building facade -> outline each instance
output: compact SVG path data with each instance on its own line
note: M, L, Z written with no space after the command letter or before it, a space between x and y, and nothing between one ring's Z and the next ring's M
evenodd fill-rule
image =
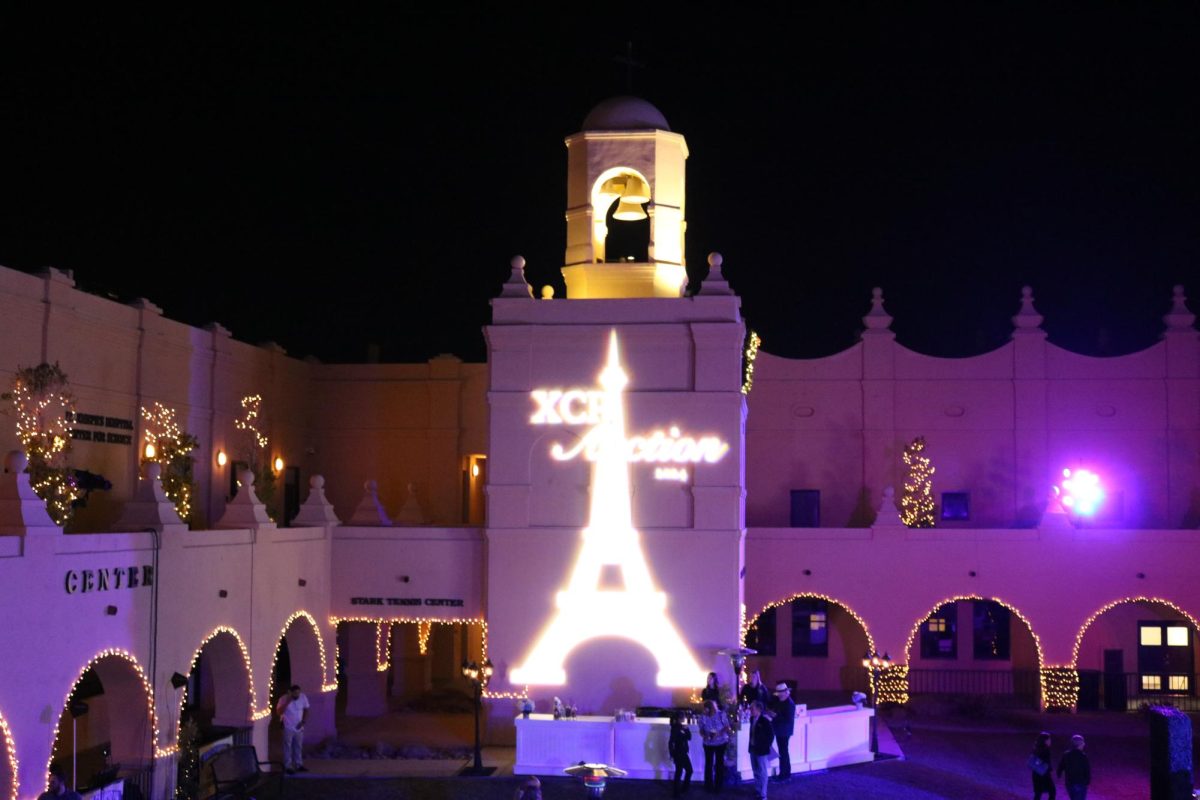
M732 684L729 649L748 644L766 680L792 680L802 701L831 703L867 686L864 652L887 652L895 664L879 681L881 698L987 695L1030 707L1133 707L1149 699L1193 702L1200 595L1190 572L1200 553L1200 340L1181 288L1165 301L1163 341L1142 352L1103 360L1070 353L1047 342L1031 291L1015 299L1012 342L969 359L933 359L896 344L881 291L869 303L859 344L823 359L789 360L747 349L747 329L716 254L701 288L685 292L686 142L649 103L625 97L598 105L568 144L566 298L527 285L519 257L494 307L485 366L442 357L417 365L326 365L240 342L218 324L200 330L167 319L146 299L127 306L81 292L57 269L36 276L0 269L0 380L7 388L19 367L57 362L76 397L70 465L106 476L113 488L94 492L63 532L33 493L21 454L10 455L0 479L0 570L7 624L0 633L0 797L36 797L49 764L79 760L89 779L109 768L165 797L179 777L181 722L195 723L206 743L235 740L271 747L271 706L286 683L300 683L314 705L309 742L335 733L335 703L353 717L385 713L391 700L436 688L464 688L460 662L488 657L497 669L488 693L489 738L505 742L517 698L530 695L543 709L555 695L589 712L687 703L710 669ZM157 402L174 410L181 428L196 437L194 518L184 525L145 459L142 410ZM905 448L921 436L932 467L933 527L908 527L901 519ZM1063 472L1095 476L1104 497L1089 517L1075 504ZM246 433L244 399L259 396L261 444ZM15 419L0 427L0 450L19 450Z

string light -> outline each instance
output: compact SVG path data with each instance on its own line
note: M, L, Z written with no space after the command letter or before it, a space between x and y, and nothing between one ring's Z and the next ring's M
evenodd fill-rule
M380 622L376 628L376 669L380 672L386 672L390 664L390 653L392 624Z
M7 800L17 800L18 794L18 786L19 764L16 754L15 742L8 724L4 717L0 714L0 737L6 752L10 777Z
M755 364L761 340L758 334L752 330L749 335L748 345L745 351L745 358L744 381L741 389L742 395L748 395L752 389Z
M140 408L141 414L146 424L144 436L146 443L144 463L151 462L159 463L162 467L160 482L167 497L172 501L180 518L186 522L190 520L192 509L193 484L192 471L193 459L190 453L197 448L199 443L196 437L183 431L176 418L176 410L156 401L152 409Z
M428 644L432 631L432 622L422 622L418 624L418 648L420 656L428 654Z
M921 628L933 615L942 606L962 600L979 601L986 600L996 603L1005 608L1023 623L1033 639L1037 655L1038 670L1040 675L1044 672L1044 656L1040 638L1029 619L1016 607L998 597L985 598L979 595L959 595L952 597L945 598L934 605L932 609L915 623L911 629L905 647L905 660L911 667L911 652L913 644L918 636ZM1044 674L1040 680L1044 699L1045 683Z
M256 394L243 397L240 402L244 412L243 418L234 420L234 425L237 430L250 432L252 441L262 450L268 443L268 437L261 433L257 428L260 412L262 399L261 395Z
M1040 672L1040 681L1046 709L1072 710L1077 707L1080 685L1078 671L1071 666L1044 666Z
M317 641L320 660L321 678L323 682L327 674L327 665L326 654L323 639L317 621L309 612L301 609L294 612L286 619L277 638L277 642L281 643L285 641L288 631L294 622L304 619L311 625ZM271 702L275 696L275 668L281 648L277 645L273 659L268 688L267 703ZM337 683L332 684L332 689L327 688L330 684L321 683L321 692L336 691Z
M197 667L204 648L207 644L221 634L227 634L231 635L241 651L246 671L248 686L248 716L250 720L255 721L265 718L270 715L270 707L255 711L255 692L253 680L253 672L249 652L238 632L232 628L225 626L218 626L208 633L194 653L190 663L190 671L194 672ZM177 719L182 723L183 711L187 701L187 689L185 686L180 698ZM179 731L177 726L175 737L174 747L178 749L178 737Z
M66 454L70 452L71 424L75 417L74 399L68 390L66 377L57 364L18 369L12 391L6 396L12 401L16 416L16 435L27 456L31 487L47 506L47 510L57 525L65 525L73 515L75 502L81 495L65 464Z
M741 636L742 646L747 646L747 635L754 629L762 615L773 609L781 607L798 599L818 599L835 605L845 611L859 624L867 638L868 649L873 652L877 649L866 621L846 603L827 595L811 592L800 592L783 599L769 603L762 608L747 625L744 604L742 606L742 621Z
M932 477L936 470L931 464L930 459L922 454L926 446L925 437L918 436L903 449L902 460L909 470L903 484L900 512L903 523L910 528L931 528L935 526L934 513L934 501L932 495Z
M1172 602L1164 599L1142 596L1128 597L1108 603L1089 616L1077 634L1073 648L1071 666L1077 669L1080 649L1084 635L1093 622L1106 612L1120 605L1140 602L1144 603L1159 604L1167 607L1186 618L1192 626L1193 630L1200 630L1200 625L1194 617Z
M159 751L157 746L159 735L155 711L153 691L145 672L136 658L130 651L118 648L107 648L94 655L82 668L64 699L63 708L67 708L71 700L87 672L103 659L111 657L122 659L130 665L140 680L146 695L148 714L150 722L150 748L156 755ZM56 721L50 741L57 742L62 714ZM45 769L48 774L54 755L53 746ZM15 757L9 760L15 764Z

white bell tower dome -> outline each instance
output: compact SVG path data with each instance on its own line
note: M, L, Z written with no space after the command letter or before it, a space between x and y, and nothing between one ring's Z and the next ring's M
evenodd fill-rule
M688 153L685 137L671 131L663 113L645 100L628 96L608 99L596 106L585 118L582 131L565 138L568 154L567 207L567 242L563 272L569 299L681 297L686 284L685 235L685 163ZM643 257L613 253L609 240L617 225L626 225L648 219L649 232ZM613 210L611 228L609 210Z

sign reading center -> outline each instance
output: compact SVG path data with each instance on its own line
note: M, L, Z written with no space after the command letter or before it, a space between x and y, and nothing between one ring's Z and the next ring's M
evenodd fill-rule
M532 425L591 425L591 430L569 448L557 443L552 446L551 455L556 461L567 461L581 456L588 461L596 461L604 441L599 425L604 416L605 404L609 399L604 391L576 389L537 389L530 392L537 409L530 419ZM715 463L722 459L731 447L717 436L696 437L682 433L679 427L673 425L664 430L660 429L622 439L622 452L626 463L681 464ZM661 480L686 480L686 470L659 468L654 476Z

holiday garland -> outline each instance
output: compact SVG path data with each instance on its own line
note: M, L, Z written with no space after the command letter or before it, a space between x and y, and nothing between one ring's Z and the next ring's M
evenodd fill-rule
M187 523L191 523L193 513L192 500L194 493L193 458L190 453L198 447L198 438L182 430L175 417L175 410L155 401L152 409L141 407L141 414L146 423L145 437L146 445L141 463L158 463L162 466L161 484L166 495L173 503L180 518Z
M257 497L266 507L268 514L273 521L277 516L272 508L275 492L275 475L271 465L265 455L265 450L269 440L259 429L261 413L262 397L256 394L247 396L242 398L243 417L234 421L235 428L245 434L246 440L243 450L245 460L255 477L254 490Z
M11 391L0 397L12 402L17 419L15 432L28 458L28 471L32 488L46 503L48 512L57 525L64 526L72 518L80 493L73 471L66 466L66 456L71 450L71 423L74 419L74 400L65 374L58 364L41 363L35 367L18 368Z

